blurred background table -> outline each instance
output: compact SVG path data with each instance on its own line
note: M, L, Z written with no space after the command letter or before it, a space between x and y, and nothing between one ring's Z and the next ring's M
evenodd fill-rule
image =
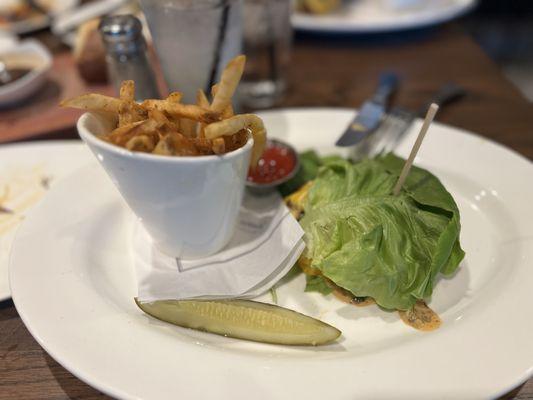
M356 108L374 91L379 72L386 70L395 70L402 76L402 83L394 102L399 105L416 109L444 82L453 81L465 87L469 93L466 98L444 110L439 116L439 121L489 137L508 146L529 159L533 159L533 106L501 72L474 41L458 25L450 24L433 30L384 37L359 39L338 37L334 39L307 35L296 38L288 80L289 88L281 107L341 107ZM97 399L106 397L77 379L58 364L42 349L25 328L11 301L0 303L0 399ZM51 117L48 122L29 134L13 135L5 125L0 134L0 141L63 138L77 138L74 126L75 114L66 117L60 130L55 127L58 121ZM45 31L38 36L55 53L57 65L68 65L70 56L62 45ZM508 399L533 399L533 379L502 398ZM72 93L73 81L61 84L55 96L59 99L66 93ZM65 80L55 72L50 75L51 80ZM5 124L5 113L0 112L0 124ZM26 118L19 110L18 118Z

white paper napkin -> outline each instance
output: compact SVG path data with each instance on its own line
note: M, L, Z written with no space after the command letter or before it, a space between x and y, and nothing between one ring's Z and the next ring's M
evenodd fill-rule
M202 259L186 260L173 258L162 253L154 246L152 240L141 224L137 223L133 239L133 252L138 284L138 299L143 302L168 299L182 299L249 298L257 296L268 290L289 271L305 248L302 228L292 216L278 194L263 197L246 195L239 216L236 230L230 243L219 253Z

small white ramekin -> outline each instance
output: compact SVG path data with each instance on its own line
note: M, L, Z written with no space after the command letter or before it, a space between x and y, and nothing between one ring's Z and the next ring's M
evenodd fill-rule
M126 202L142 223L153 239L157 247L169 256L183 258L199 258L213 254L222 249L229 241L233 234L242 200L249 166L253 141L251 137L242 148L220 156L216 155L192 157L178 157L156 155L130 151L98 139L95 135L106 133L110 131L114 122L99 114L93 113L84 113L78 121L77 128L80 136L89 147L116 186Z

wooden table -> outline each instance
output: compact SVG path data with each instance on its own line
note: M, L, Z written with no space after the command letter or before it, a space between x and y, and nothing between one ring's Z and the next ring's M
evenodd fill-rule
M439 119L443 122L482 134L510 147L533 160L533 106L524 99L515 87L504 78L495 64L490 61L476 44L458 28L452 25L428 32L374 39L357 40L345 38L329 39L312 37L300 37L296 39L291 68L288 72L289 91L282 105L292 107L309 106L356 107L374 91L378 74L385 69L395 70L402 75L402 85L394 102L407 107L416 108L425 102L428 96L444 82L452 80L466 87L470 94L463 101L440 112ZM0 303L0 399L98 399L106 397L77 379L55 362L37 343L26 330L11 301ZM533 379L502 398L508 399L533 399ZM61 132L61 137L74 137L75 131Z

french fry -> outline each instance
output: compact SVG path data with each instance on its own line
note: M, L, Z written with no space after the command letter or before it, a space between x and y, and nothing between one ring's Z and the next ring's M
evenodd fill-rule
M246 57L239 56L230 61L222 73L220 82L211 88L212 100L211 104L204 90L198 90L195 104L183 104L181 92L172 92L164 100L148 99L139 104L135 100L135 82L128 80L121 83L119 99L99 94L87 94L63 101L60 105L64 107L71 107L89 111L104 113L108 116L118 118L116 129L109 133L97 136L101 139L115 145L121 146L133 151L151 152L155 154L183 156L219 154L227 153L245 145L251 134L254 140L252 152L252 165L256 164L264 148L266 140L266 133L261 119L251 114L235 115L231 102L232 97L242 76Z
M212 149L215 154L223 154L226 152L226 148L224 139L223 137L219 137L212 140Z
M159 125L169 124L170 122L163 112L157 109L153 109L148 112L148 114L149 118L155 120Z
M132 123L128 125L124 125L120 127L118 127L112 131L106 134L100 135L98 136L103 140L105 140L111 143L113 143L117 142L119 138L124 136L134 128L139 125L143 123L143 121L137 121L139 122Z
M210 108L210 104L205 93L202 89L198 89L196 98L197 102L197 105L203 108L209 109ZM205 124L201 122L197 128L197 136L203 138L204 134Z
M193 120L185 118L180 118L180 132L186 137L191 138L195 138L196 136L197 122Z
M174 103L180 103L183 95L182 94L181 92L173 92L168 95L166 100L171 102Z
M126 142L125 148L131 151L150 152L154 150L155 145L154 138L146 135L139 135L133 137Z
M229 104L222 112L221 117L222 119L226 119L230 118L235 115L234 112L233 108L231 104Z
M154 154L164 155L169 156L174 155L173 150L173 149L169 143L169 139L170 135L164 135L159 141L152 152Z
M210 104L205 93L202 89L198 89L196 97L197 105L205 109L209 109L210 108Z
M204 155L208 155L213 153L213 148L212 150L213 145L211 140L208 140L204 138L194 138L192 139L199 153L200 154Z
M94 94L90 93L62 101L59 106L81 109L88 111L101 112L119 117L119 127L141 120L146 119L146 112L136 102L130 102L126 103L119 99L99 94Z
M126 101L133 102L135 99L135 85L133 80L126 80L121 83L120 91L119 92L119 96L122 101Z
M119 105L118 120L118 125L119 127L123 126L128 125L135 122L145 120L147 116L145 111L141 109L135 102L131 101L124 101Z
M119 127L131 124L131 123L145 119L141 113L136 107L134 101L135 93L135 83L131 80L127 80L122 82L120 87L119 94L120 99L122 102L119 107L118 116L118 125Z
M153 152L156 154L165 155L188 156L194 156L198 154L195 144L193 140L187 138L179 133L173 133L164 136L160 140L155 148Z
M167 118L169 119L170 124L168 125L172 130L176 131L181 132L181 119L177 117L168 116L167 114Z
M173 92L168 95L166 100L169 102L174 103L180 103L182 99L182 93L180 92ZM176 116L168 115L167 116L176 128L176 130L180 130L180 118Z
M206 126L205 131L205 137L212 140L218 137L232 135L244 129L249 129L254 140L252 151L251 165L255 167L263 152L266 144L266 131L262 120L257 115L251 114L241 114Z
M234 114L233 105L232 107L231 100L230 102L226 107L221 113L221 119L226 119L232 117ZM219 85L220 84L216 84L212 86L211 92L213 97L215 97L218 91ZM208 108L212 109L212 105Z
M231 104L231 99L234 94L240 80L244 71L244 66L247 58L243 55L239 55L230 61L222 73L221 78L211 105L211 110L220 113L229 105Z
M248 130L242 130L233 135L223 137L225 142L225 152L230 152L235 150L245 145L248 140L249 136Z
M148 113L149 118L153 119L158 122L160 126L159 130L162 135L163 136L167 134L174 133L179 131L179 126L175 122L170 120L164 113L156 109L152 109Z
M109 113L118 114L120 105L122 104L122 100L108 96L97 94L89 93L70 99L65 100L60 103L60 107L67 107L80 109L90 111L108 112Z
M124 146L132 137L139 135L143 135L150 136L154 137L154 143L159 139L159 135L156 129L160 127L158 122L152 119L147 119L147 120L132 124L128 126L118 128L111 132L107 137L111 143L116 144L120 146Z
M175 133L170 135L169 135L174 146L175 151L175 155L180 156L194 156L198 155L198 151L195 145L194 140L190 139L179 133Z
M157 109L170 115L178 117L206 123L211 123L220 120L220 114L207 109L205 109L196 105L189 105L171 102L164 100L159 100L149 99L151 100L146 100L140 105L147 110Z

